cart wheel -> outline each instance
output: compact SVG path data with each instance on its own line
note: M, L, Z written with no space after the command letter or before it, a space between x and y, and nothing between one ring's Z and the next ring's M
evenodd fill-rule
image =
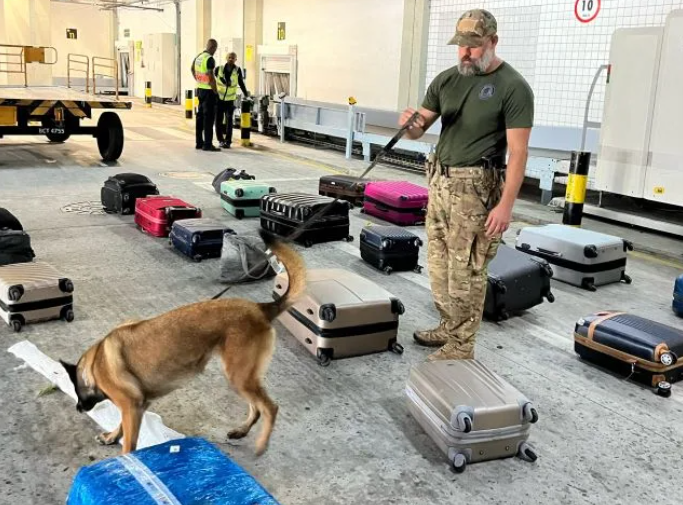
M399 343L397 342L393 342L391 346L391 351L396 353L399 354L403 354L404 350L403 346Z
M193 260L196 262L201 262L202 260L202 256L198 254L193 256Z
M465 455L461 454L457 454L454 458L453 462L453 466L454 470L458 473L462 473L464 472L466 468L467 462Z
M386 275L390 275L393 270L392 267L388 266L383 269L385 270L383 270Z
M12 321L12 327L15 333L16 332L21 332L22 326L22 325L21 321L15 319L15 320Z
M118 159L123 151L124 143L124 138L123 127L119 117L116 113L109 111L105 111L98 120L96 137L99 151L104 161L114 161Z
M47 138L50 142L58 143L62 143L66 141L70 136L68 129L68 125L65 120L64 127L65 133L55 133L49 132L45 134ZM41 122L43 127L49 129L58 127L55 123L54 118L48 117L44 117Z
M549 292L546 296L547 299L549 303L553 303L555 300L555 298L553 294Z
M66 322L70 323L74 321L75 317L74 311L71 309L69 309L65 311L63 318Z
M663 397L667 398L671 396L671 387L672 387L670 383L666 381L662 381L658 383L657 388L657 394Z

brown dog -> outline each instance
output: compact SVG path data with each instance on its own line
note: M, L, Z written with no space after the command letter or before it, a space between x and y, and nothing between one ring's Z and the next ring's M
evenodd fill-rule
M123 454L135 451L143 414L151 400L166 395L203 370L214 352L220 355L226 376L239 395L249 403L250 411L244 423L227 434L229 438L244 438L262 415L265 422L256 443L256 452L259 456L266 450L278 410L277 405L266 395L262 382L274 349L275 333L271 322L296 301L306 288L306 271L302 258L292 249L263 231L260 235L286 269L289 279L289 288L285 296L271 303L258 303L239 298L210 300L183 306L148 320L127 322L117 327L86 351L75 365L60 361L67 371L78 396L77 411L86 412L105 399L109 399L121 410L122 422L115 431L98 435L97 440L104 445L116 444L123 435Z

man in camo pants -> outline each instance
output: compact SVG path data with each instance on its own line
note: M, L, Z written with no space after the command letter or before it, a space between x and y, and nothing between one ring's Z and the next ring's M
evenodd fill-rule
M475 336L482 319L487 283L487 268L497 251L502 233L508 229L514 203L524 178L530 132L533 125L534 105L533 92L523 77L510 65L496 56L495 49L498 42L496 19L486 10L477 9L465 12L457 22L455 35L448 44L459 46L459 64L440 73L430 85L419 111L420 115L406 133L409 138L419 139L441 115L442 128L435 155L431 156L426 166L429 195L427 222L429 272L434 301L441 317L438 327L414 332L414 338L421 346L440 347L429 359L469 359L474 357ZM402 115L399 123L402 127L415 111L409 107ZM505 166L506 151L510 155Z

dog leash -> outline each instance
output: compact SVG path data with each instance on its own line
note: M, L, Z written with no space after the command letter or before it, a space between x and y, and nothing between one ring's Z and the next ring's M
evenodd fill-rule
M359 180L364 178L369 172L375 168L381 158L391 151L412 124L420 115L416 110L396 134L392 138L380 151L372 162L359 177ZM283 237L283 241L287 242L295 240L298 237L308 228L317 221L334 205L341 199L337 197L327 204L320 210L311 216L311 218L295 229L289 236ZM254 271L268 263L271 259L267 259L256 264L257 265L247 272L248 277ZM211 298L213 300L219 298L236 284L232 284L227 287ZM356 188L360 181L353 183L352 188ZM270 251L266 250L266 254Z

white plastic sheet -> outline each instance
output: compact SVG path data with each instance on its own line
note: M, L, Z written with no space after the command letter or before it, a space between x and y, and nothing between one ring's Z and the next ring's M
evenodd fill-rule
M77 397L73 386L63 366L40 351L35 345L28 341L21 341L9 348L8 352L23 360L32 368L45 377L52 383L65 393L76 403ZM140 430L137 447L139 449L163 443L172 440L183 438L186 436L165 426L160 416L151 412L145 412ZM97 405L87 414L98 423L103 430L108 432L113 430L120 424L121 416L117 407L110 400L105 400ZM82 415L73 408L73 415Z

